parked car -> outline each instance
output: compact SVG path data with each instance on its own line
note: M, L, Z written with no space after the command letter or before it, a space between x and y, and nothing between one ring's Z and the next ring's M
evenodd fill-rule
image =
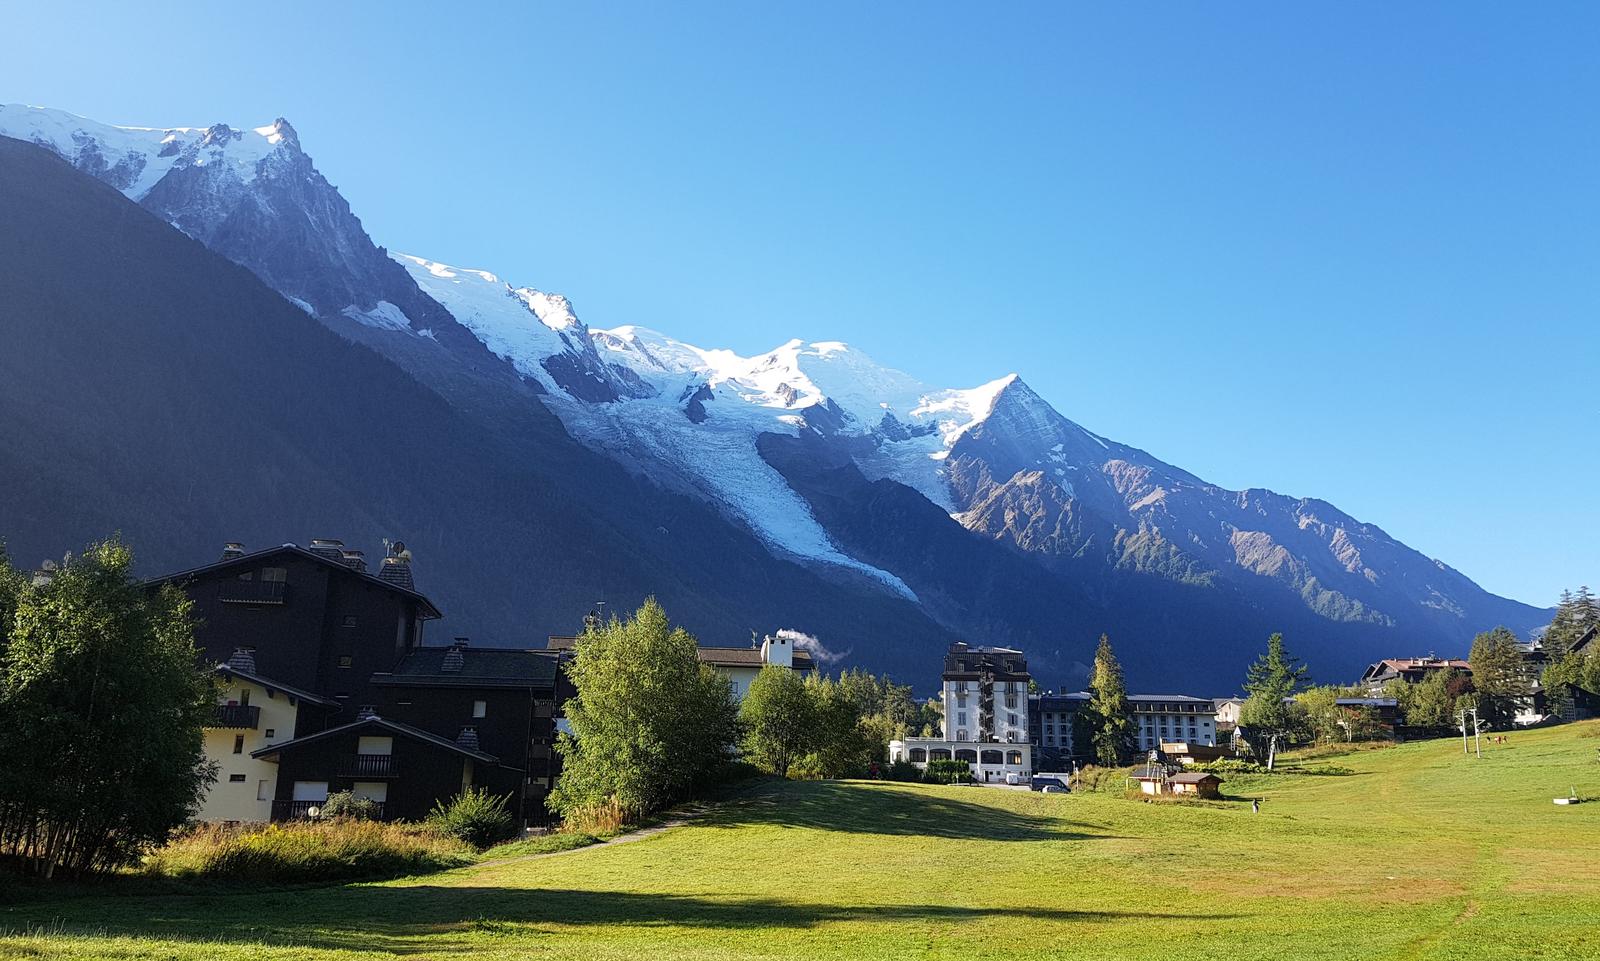
M1030 786L1032 791L1040 791L1054 793L1068 793L1070 789L1068 782L1068 775L1047 773L1034 775L1031 780Z

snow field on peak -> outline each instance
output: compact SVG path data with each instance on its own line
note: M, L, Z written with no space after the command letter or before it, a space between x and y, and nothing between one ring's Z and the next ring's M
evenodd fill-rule
M179 165L208 166L224 165L245 185L255 178L260 161L271 155L285 139L274 124L248 129L229 128L230 134L207 140L215 128L176 127L172 128L125 127L99 123L57 109L0 104L0 134L46 146L76 166L86 151L97 151L108 169L124 168L128 180L118 188L133 201L139 201L169 172Z

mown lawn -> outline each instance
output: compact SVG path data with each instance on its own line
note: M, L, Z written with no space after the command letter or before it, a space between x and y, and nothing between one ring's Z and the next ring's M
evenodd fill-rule
M1353 773L1236 778L1224 790L1265 799L1257 816L1245 800L1210 806L1141 803L1106 794L1051 796L988 789L852 783L782 784L722 809L706 820L637 841L393 882L277 892L80 898L0 907L0 956L42 958L446 958L924 958L1447 959L1600 958L1600 722L1512 735L1509 745L1488 745L1482 761L1461 755L1459 742L1438 741L1315 761ZM1573 787L1598 801L1566 809L1550 802Z

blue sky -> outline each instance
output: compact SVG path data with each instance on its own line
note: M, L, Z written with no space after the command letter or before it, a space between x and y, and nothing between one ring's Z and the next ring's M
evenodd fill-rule
M50 105L109 122L153 126L264 123L283 114L380 244L568 294L590 325L643 324L695 343L757 353L792 337L844 340L931 383L966 387L1015 370L1071 419L1223 484L1325 498L1507 595L1548 604L1563 586L1600 585L1600 395L1594 325L1600 300L1600 8L1585 4L1140 5L818 4L465 5L278 3L168 6L158 15L131 4L22 3L8 6L0 101Z

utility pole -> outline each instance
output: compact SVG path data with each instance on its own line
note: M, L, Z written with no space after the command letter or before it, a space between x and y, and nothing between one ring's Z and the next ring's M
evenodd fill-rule
M1479 718L1477 708L1458 710L1458 722L1463 738L1463 751L1464 755L1473 753L1475 748L1477 758L1481 759L1481 731L1482 723ZM1470 713L1472 726L1473 747L1469 749L1467 720Z

